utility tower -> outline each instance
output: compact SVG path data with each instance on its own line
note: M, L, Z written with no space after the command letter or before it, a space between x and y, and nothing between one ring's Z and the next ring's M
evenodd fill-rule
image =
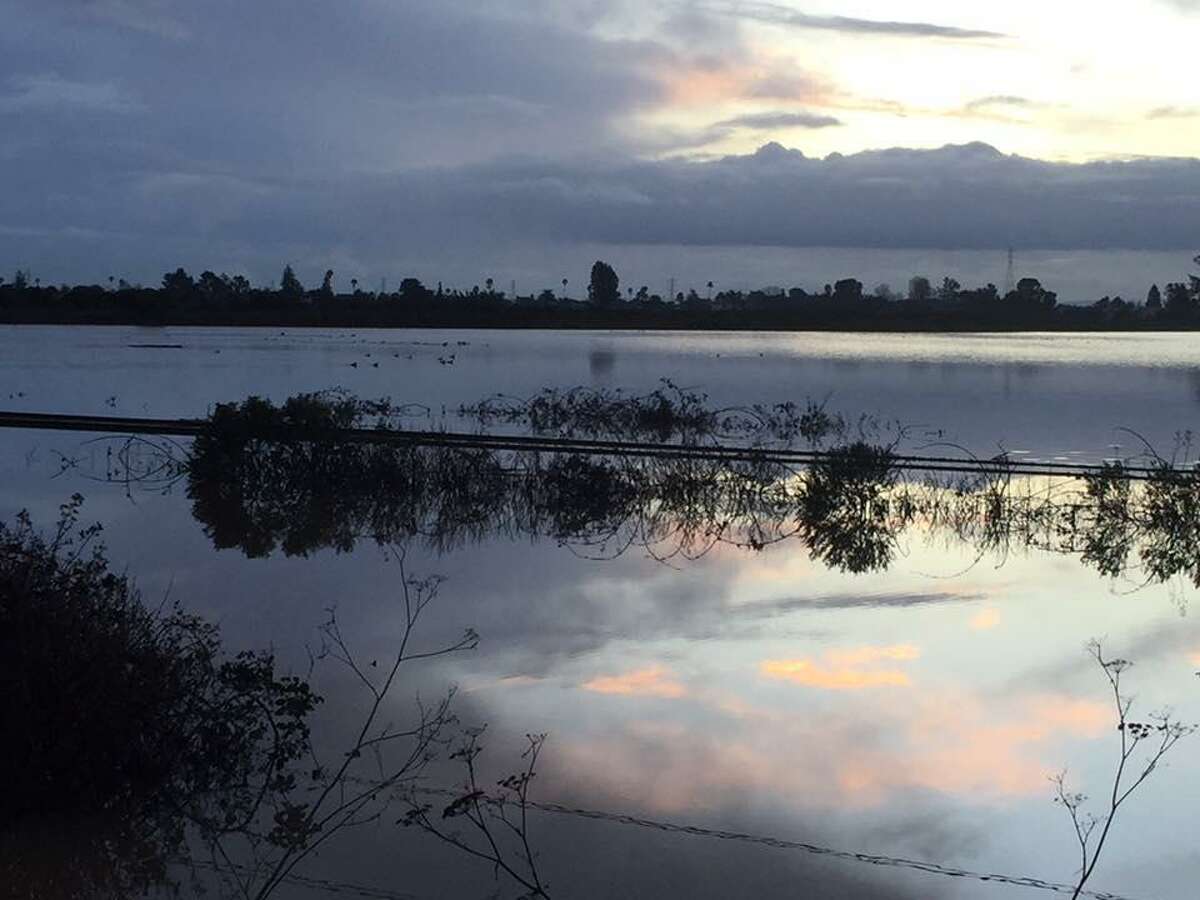
M1005 297L1016 289L1015 276L1015 254L1013 248L1009 247L1007 255L1007 264L1005 284Z

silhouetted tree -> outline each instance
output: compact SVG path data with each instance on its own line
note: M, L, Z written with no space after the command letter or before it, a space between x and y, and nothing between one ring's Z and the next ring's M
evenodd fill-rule
M958 299L962 286L960 282L950 277L945 277L943 282L937 293L938 299L943 302L952 302Z
M1162 310L1162 296L1158 284L1153 284L1150 289L1147 296L1146 305L1147 310L1156 312Z
M401 299L407 302L413 302L424 301L432 299L432 295L429 289L418 279L409 277L402 280L399 289L398 293Z
M322 295L327 298L332 297L334 293L332 284L334 275L333 270L329 269L325 273L320 291Z
M840 302L860 302L863 298L863 286L862 282L852 278L838 280L834 286L834 300Z
M304 287L295 274L290 264L285 266L280 281L280 293L287 298L298 298L304 294Z
M1172 283L1167 285L1166 291L1165 312L1172 317L1180 319L1190 317L1195 310L1197 301L1196 296L1190 289L1188 285L1181 283Z
M1033 309L1053 309L1057 304L1057 293L1046 290L1038 279L1030 277L1021 278L1013 292L1006 297L1006 301L1013 302L1023 307Z
M200 274L198 282L198 286L201 293L208 299L215 299L224 295L228 289L228 280L217 275L209 269Z
M175 299L186 297L193 293L196 287L194 280L183 268L179 268L174 272L168 273L163 276L162 283L164 291Z
M595 305L606 306L614 304L620 300L619 279L614 269L608 264L602 261L596 261L591 270L588 291L589 300Z
M924 302L930 299L932 295L932 286L928 278L921 276L915 276L909 280L908 293L908 298L912 301Z

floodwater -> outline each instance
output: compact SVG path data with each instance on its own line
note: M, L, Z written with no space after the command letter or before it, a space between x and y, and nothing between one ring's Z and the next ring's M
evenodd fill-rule
M371 699L352 671L331 657L312 660L330 611L368 677L386 668L404 631L404 578L445 578L411 638L422 651L453 644L468 627L480 636L477 648L407 663L382 708L399 729L452 688L459 728L487 725L479 762L485 787L521 767L526 734L545 734L531 799L606 815L532 810L528 830L549 896L967 898L1050 896L1042 883L1073 883L1081 858L1072 823L1049 778L1059 773L1103 815L1122 750L1111 688L1086 643L1135 663L1122 677L1138 721L1167 708L1179 722L1200 722L1200 646L1194 568L1144 564L1136 549L1115 571L1053 536L998 543L920 515L881 539L886 552L847 556L811 534L761 542L684 540L682 505L671 508L666 529L644 529L647 508L662 516L661 471L640 484L653 496L622 501L641 512L638 527L609 522L597 479L570 495L538 469L527 492L462 499L453 487L491 471L482 456L423 499L417 527L373 485L339 484L333 494L370 507L374 518L312 502L328 520L272 519L250 538L224 516L227 485L184 478L130 484L111 480L114 442L66 432L0 431L0 515L8 522L22 508L47 529L72 493L85 495L81 521L101 523L112 568L132 575L149 605L166 596L219 627L228 650L273 648L280 667L306 677L326 700L313 714L313 740L330 759L350 745ZM724 407L812 399L902 441L906 451L1084 463L1142 454L1148 444L1165 456L1188 454L1187 432L1200 422L1200 348L1192 335L818 335L79 328L0 329L0 407L10 410L190 418L253 395L276 399L335 387L408 405L410 421L457 429L456 407L496 394L528 398L543 388L585 386L643 394L667 379ZM321 883L284 883L278 896L337 895L367 887L380 897L520 896L520 886L485 862L398 821L406 809L400 799L378 816L335 834L293 872ZM1134 898L1192 899L1200 874L1196 835L1200 734L1183 740L1119 810L1088 889ZM283 461L253 502L289 510L296 491ZM229 892L212 870L172 863L186 894L198 883ZM425 773L426 786L456 786L462 766L438 759ZM624 818L696 827L689 834ZM868 855L851 860L822 849Z

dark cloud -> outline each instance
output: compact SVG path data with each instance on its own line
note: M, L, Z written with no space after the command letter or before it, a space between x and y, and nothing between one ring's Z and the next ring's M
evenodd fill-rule
M1033 101L1025 97L1010 95L993 95L974 100L966 104L965 109L969 111L987 110L997 107L1020 108L1027 108L1039 105Z
M718 122L716 127L745 129L763 131L794 128L817 129L840 126L844 123L833 116L808 112L775 112L743 115Z
M780 4L759 2L710 3L709 9L729 16L783 26L812 30L822 30L864 35L965 40L992 39L1005 38L1004 34L990 31L964 28L933 23L878 20L839 16L829 16L808 14Z
M754 608L769 609L778 614L784 614L799 610L860 609L865 608L904 608L933 605L971 603L986 599L985 595L977 593L937 592L914 593L839 594L800 598L789 598L758 605Z
M994 248L1191 250L1200 213L1200 160L1154 159L1082 164L1054 163L1003 154L980 143L925 151L897 149L815 159L773 143L753 154L710 161L617 159L582 161L523 158L385 173L232 173L173 167L169 151L123 143L98 146L36 147L9 160L11 181L0 201L0 224L17 232L7 242L34 262L63 265L64 256L102 278L109 261L137 260L152 273L174 265L243 265L273 274L282 258L329 266L351 251L357 266L391 268L401 251L409 258L446 246L469 248L512 242L567 244L980 249ZM49 191L41 167L49 153L57 162L56 191ZM141 154L141 170L130 170L122 153Z

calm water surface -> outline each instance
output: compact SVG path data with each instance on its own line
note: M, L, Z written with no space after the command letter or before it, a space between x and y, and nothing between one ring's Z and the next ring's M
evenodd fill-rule
M430 647L472 626L482 636L479 650L413 668L389 712L402 721L418 695L434 698L456 684L459 719L487 726L488 772L514 769L527 731L549 734L535 791L539 800L978 870L1069 882L1078 858L1070 822L1053 800L1049 776L1065 769L1072 785L1099 798L1110 785L1118 749L1112 698L1083 645L1093 637L1137 664L1127 677L1140 709L1171 707L1185 721L1200 721L1200 630L1193 615L1197 591L1184 576L1145 586L1137 572L1107 579L1070 556L1034 551L996 555L920 532L907 532L887 570L854 575L828 567L794 541L754 551L721 545L698 559L660 562L638 549L602 561L549 541L494 536L437 551L419 540L407 545L407 571L447 578L420 631ZM665 377L728 405L828 398L829 408L903 423L915 445L953 443L983 454L1003 448L1033 459L1097 460L1138 449L1143 439L1170 454L1179 434L1200 424L1200 345L1192 335L1009 336L666 334L169 329L7 328L0 331L0 405L7 409L164 416L203 416L215 403L333 388L429 406L431 416L495 393L528 397L544 387L587 385L646 392ZM397 561L368 540L349 551L249 559L235 549L214 551L182 487L157 493L96 481L107 446L70 433L0 432L0 515L28 508L46 526L72 492L85 494L84 519L102 522L112 562L134 575L147 599L170 593L190 610L218 622L232 648L273 646L287 665L303 672L325 610L335 605L346 636L366 659L385 658L399 630ZM535 844L554 896L970 898L1051 896L1041 891L828 859L806 853L540 813L534 819ZM1200 772L1194 737L1131 798L1090 887L1138 898L1192 899L1200 874L1195 838ZM492 872L426 837L394 826L392 816L348 834L302 868L304 875L429 897L488 896ZM361 713L362 694L342 670L317 667L320 739L335 744Z

